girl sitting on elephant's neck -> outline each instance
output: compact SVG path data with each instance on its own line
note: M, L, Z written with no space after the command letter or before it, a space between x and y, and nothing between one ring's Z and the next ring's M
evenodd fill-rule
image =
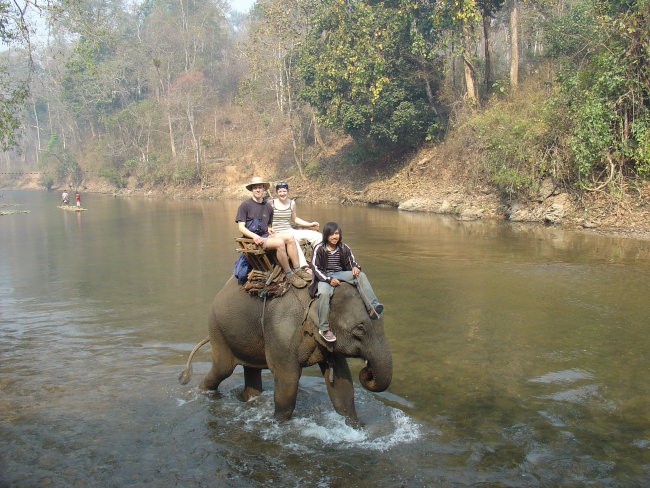
M342 240L342 230L336 222L327 222L323 229L323 240L315 247L312 258L313 280L309 288L312 297L317 296L318 300L319 334L328 342L336 342L336 337L330 329L329 318L330 300L335 288L343 281L348 282L356 286L372 320L378 319L384 308L377 298L367 278L354 258L352 251Z

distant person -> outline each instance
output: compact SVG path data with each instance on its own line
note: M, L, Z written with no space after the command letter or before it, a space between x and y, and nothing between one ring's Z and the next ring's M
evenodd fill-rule
M68 205L69 203L69 195L67 191L68 190L64 190L61 196L62 204L63 205Z
M317 245L313 252L312 265L314 278L309 288L310 295L318 298L317 307L319 323L319 334L328 342L336 342L336 337L330 329L329 320L330 300L335 287L339 286L341 281L349 282L356 286L365 305L371 319L378 319L384 308L377 298L365 274L361 270L350 248L342 242L342 230L336 222L327 222L323 229L323 238L321 243Z
M76 205L77 207L81 207L81 200L80 195L77 191L76 196Z
M286 182L280 181L275 186L277 198L273 199L272 204L274 212L273 221L273 229L276 234L281 233L289 233L296 239L300 268L304 267L308 265L301 247L299 244L302 239L307 239L313 248L322 241L322 234L315 230L311 230L306 228L318 228L319 224L317 221L308 222L298 217L296 213L296 202L288 197L289 186ZM303 227L303 229L294 228L292 224Z
M265 192L270 187L270 183L266 182L261 177L253 177L250 183L245 185L246 189L252 192L252 197L244 201L238 208L235 220L241 233L246 237L253 239L255 243L263 248L276 251L276 258L283 270L289 283L297 288L303 288L308 285L306 279L311 279L311 275L300 268L296 243L292 235L286 234L276 234L272 228L273 220L273 208L264 197Z

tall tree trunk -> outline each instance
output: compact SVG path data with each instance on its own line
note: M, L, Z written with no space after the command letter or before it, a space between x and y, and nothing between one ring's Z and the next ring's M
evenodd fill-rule
M143 159L143 163L145 168L145 174L148 174L149 168L149 158L148 156L150 151L151 137L151 123L150 121L147 134L146 145L146 149L145 154Z
M174 140L174 136L172 122L171 115L168 111L167 118L168 116L168 123L170 142L170 146L173 158L176 160L176 149Z
M492 50L490 42L489 33L490 17L484 14L482 17L482 21L484 40L485 73L484 81L485 85L485 91L486 95L490 93L492 85L491 50Z
M510 82L511 86L513 89L517 87L519 79L519 51L518 28L518 0L511 0L510 24L511 44Z
M294 124L290 122L290 130L292 139L292 143L294 158L296 164L299 171L300 176L302 180L307 180L303 170L302 161L303 157L302 150L299 150L298 144L295 133L299 128L297 130L294 128Z
M474 75L475 71L469 58L469 55L471 43L471 37L469 31L469 27L465 25L462 43L463 49L463 53L462 57L464 69L465 90L467 99L473 104L477 103L476 87Z
M301 179L306 180L302 164L304 148L303 139L302 121L299 113L296 115L296 107L294 106L292 93L293 67L291 62L292 56L293 44L288 47L288 54L286 53L279 59L280 75L279 94L284 106L284 110L280 106L281 114L285 111L288 119L292 142L294 160L298 169ZM279 55L283 52L279 44L278 49Z
M425 89L427 97L428 102L430 106L434 106L434 98L430 82L431 81L427 80L425 82Z
M463 56L464 71L465 75L465 80L466 96L469 101L474 104L477 102L476 90L472 66L465 56Z
M196 135L194 124L194 119L193 112L191 108L189 98L187 104L187 116L194 147L195 164L197 173L197 176L200 178L201 184L203 181L201 169L200 154L200 147L199 142Z
M458 89L456 77L456 67L457 57L455 54L455 46L452 40L449 47L449 55L448 57L450 65L451 79L451 86L454 93Z
M314 139L317 145L322 149L326 148L325 147L320 130L319 124L316 116L314 112L312 110L311 116L314 129Z
M39 158L41 149L40 126L38 115L36 108L36 104L34 100L33 105L33 109L35 121L35 126L37 137L37 145L35 153L35 157L36 167L39 167Z
M181 13L182 32L186 35L183 37L187 37L188 29L188 22L186 10L184 5L183 0L179 0L179 2ZM184 71L188 71L190 68L190 57L188 49L187 39L184 39L184 46L183 46L185 58L184 61Z
M285 97L285 88L284 84L286 73L285 75L286 70L285 61L286 57L280 44L276 52L278 69L275 82L276 101L281 115L285 113L285 103L284 105Z

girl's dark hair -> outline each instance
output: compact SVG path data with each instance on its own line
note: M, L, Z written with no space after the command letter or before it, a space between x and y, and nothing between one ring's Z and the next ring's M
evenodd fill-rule
M335 222L327 222L323 228L323 241L322 239L323 244L326 244L330 235L331 235L338 230L340 235L339 245L343 242L343 238L342 231L339 225Z

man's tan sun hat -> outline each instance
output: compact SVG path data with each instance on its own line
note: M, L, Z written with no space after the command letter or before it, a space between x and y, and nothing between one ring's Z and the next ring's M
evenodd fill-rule
M245 188L250 191L251 191L252 186L257 185L263 185L266 190L268 190L270 186L270 182L265 181L260 177L256 176L252 178L250 182L245 185Z

